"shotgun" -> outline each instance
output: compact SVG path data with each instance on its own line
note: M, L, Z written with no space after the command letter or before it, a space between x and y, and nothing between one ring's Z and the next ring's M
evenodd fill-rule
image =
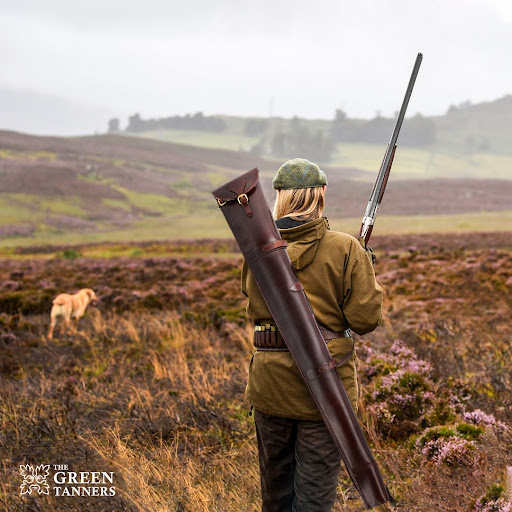
M370 238L375 220L377 215L377 211L383 197L391 169L397 145L396 144L400 130L416 79L423 57L422 53L418 53L409 82L401 108L397 118L393 133L387 148L376 180L374 184L366 210L363 218L359 236L364 242L365 248Z

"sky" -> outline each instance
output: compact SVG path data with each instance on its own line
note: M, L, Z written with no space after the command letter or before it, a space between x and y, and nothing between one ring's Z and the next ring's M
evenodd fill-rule
M263 0L255 1L237 0L91 0L84 2L65 0L0 0L0 93L4 93L3 107L20 108L13 97L40 98L73 105L85 115L119 116L123 126L128 115L137 112L145 118L198 112L227 115L332 118L335 110L341 108L351 117L392 116L399 109L417 52L423 52L424 58L407 114L443 115L452 103L492 101L512 92L512 2L508 0ZM98 128L106 126L107 117L103 117Z

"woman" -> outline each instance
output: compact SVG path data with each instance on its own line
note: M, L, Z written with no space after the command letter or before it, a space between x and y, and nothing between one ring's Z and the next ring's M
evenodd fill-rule
M331 510L335 500L341 457L330 435L290 353L279 336L270 313L248 266L245 262L242 271L242 290L248 297L247 313L255 325L255 344L258 348L251 361L246 394L253 407L258 443L263 507L263 512L311 512ZM348 234L331 231L327 219L321 216L325 205L326 175L317 165L307 160L296 158L283 164L272 182L277 192L273 215L283 239L288 242L287 250L298 277L303 286L332 357L347 360L338 371L353 407L357 411L358 389L353 343L349 329L361 335L373 330L381 323L382 290L375 279L371 258L356 239Z

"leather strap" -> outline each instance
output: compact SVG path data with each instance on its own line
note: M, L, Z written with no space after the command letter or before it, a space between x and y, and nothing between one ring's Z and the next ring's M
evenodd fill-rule
M341 332L336 332L329 330L323 326L319 324L319 328L324 339L325 340L330 341L328 340L344 337L352 337L350 331L350 329L347 329Z
M246 254L246 259L249 264L253 262L260 257L274 250L284 248L288 245L286 241L282 239L278 239L253 249Z
M314 379L329 371L334 370L346 363L353 356L354 350L354 341L351 336L349 329L338 333L319 326L322 334L326 342L336 338L349 337L352 339L352 348L339 359L333 359L326 363L310 369L305 373L309 379ZM288 349L280 332L276 330L259 330L254 332L254 345L259 351L286 352Z
M341 359L333 359L327 363L323 364L311 369L306 372L308 378L313 379L318 377L327 372L335 369L341 366L347 362L353 356L354 350L354 342L352 338L353 345L352 349L345 354L343 356Z
M253 213L251 208L247 194L243 194L239 195L237 199L239 203L243 208L245 212L248 217L252 217Z

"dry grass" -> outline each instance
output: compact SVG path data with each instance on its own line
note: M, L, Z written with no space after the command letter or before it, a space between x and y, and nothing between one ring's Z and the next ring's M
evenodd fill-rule
M29 506L39 506L43 510L54 510L64 506L81 511L84 503L76 503L77 498L52 497L34 498L28 502L18 496L19 478L18 463L67 463L75 470L110 470L115 472L120 510L148 510L152 511L183 510L254 510L258 502L258 475L252 426L243 397L243 391L250 349L240 330L227 341L218 331L184 324L176 313L107 315L90 313L82 328L51 344L45 343L40 325L30 322L39 341L28 348L28 356L43 353L37 368L23 364L17 379L3 379L0 423L4 472L2 510L25 510ZM106 503L99 498L87 509L102 510Z
M240 259L204 257L202 247L200 257L94 260L5 260L0 273L0 396L0 512L57 511L212 511L229 512L258 510L260 505L257 454L254 426L244 394L248 364L252 350L238 286ZM406 241L407 247L399 246L396 239L375 239L387 254L379 254L376 271L386 291L385 322L374 334L357 339L362 364L366 364L370 347L375 357L388 353L392 340L399 338L435 367L431 385L438 396L447 394L467 396L467 405L493 414L506 422L512 399L511 310L512 257L502 236L502 249L485 249L480 235L459 241L450 249L436 239ZM503 483L512 452L512 439L487 432L478 443L484 458L474 467L440 467L423 459L410 446L410 438L385 435L370 413L371 398L363 396L360 419L392 493L399 499L396 511L464 511L494 483ZM19 464L67 464L72 471L114 471L117 495L109 498L37 496L19 497ZM84 280L94 285L102 283L100 308L91 308L73 333L58 331L52 343L45 340L50 299L55 292L80 287ZM335 512L364 510L353 486L343 472L340 479ZM372 382L362 378L363 390L371 390ZM421 432L420 425L412 425L412 431Z

